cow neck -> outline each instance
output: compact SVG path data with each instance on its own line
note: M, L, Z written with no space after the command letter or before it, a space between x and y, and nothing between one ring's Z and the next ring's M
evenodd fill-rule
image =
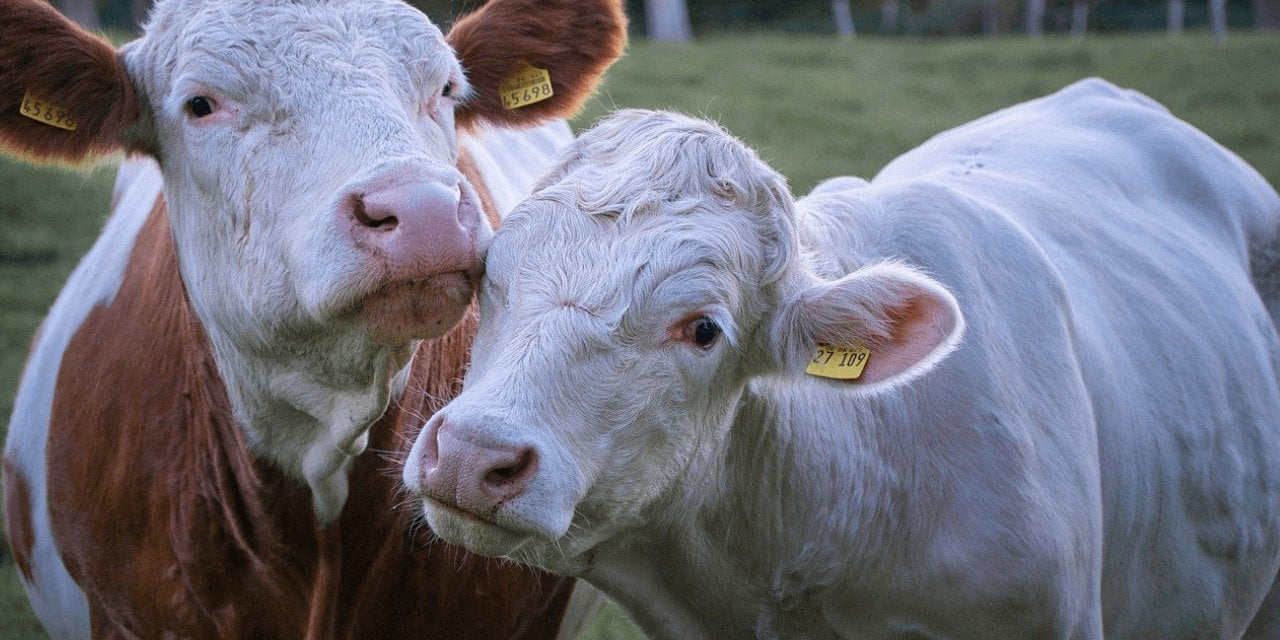
M304 480L311 490L311 504L322 521L330 522L342 511L349 489L348 474L353 460L367 448L369 427L386 411L394 382L402 372L415 345L392 346L378 345L354 330L333 335L320 332L291 336L290 344L271 350L246 349L206 322L210 344L234 414L246 434L248 447L257 456L271 461L289 475Z
M594 567L584 576L622 604L654 637L679 637L700 628L710 637L753 636L756 630L767 630L779 637L816 637L828 635L816 606L829 588L848 588L832 583L832 567L839 566L841 574L858 576L860 584L892 584L894 567L885 563L885 549L899 549L907 557L923 557L930 532L939 526L938 514L917 511L918 504L941 504L948 487L929 482L935 472L915 466L922 453L938 446L926 430L914 431L912 425L924 423L915 413L925 390L901 391L850 402L817 387L791 380L755 379L747 386L736 408L727 437L715 455L690 466L642 530L596 551ZM972 419L960 409L953 419L960 424Z

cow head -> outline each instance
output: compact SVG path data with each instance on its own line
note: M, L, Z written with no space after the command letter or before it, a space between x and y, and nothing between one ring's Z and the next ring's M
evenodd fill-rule
M699 474L715 467L749 379L764 378L762 384L796 384L820 344L863 345L873 353L859 379L829 384L873 393L925 372L956 344L962 323L955 299L940 285L903 264L875 263L833 280L817 276L797 238L801 231L785 181L736 140L712 124L671 114L624 110L581 136L564 160L506 220L491 246L481 293L481 322L463 392L430 419L416 441L403 473L406 485L423 499L430 527L445 539L484 554L507 556L567 574L584 570L593 547L649 524L661 528L657 514L697 505L698 493L716 485Z
M255 450L311 484L321 517L334 517L345 499L345 470L365 445L367 428L386 408L393 379L405 364L417 339L438 337L455 325L470 304L491 230L474 188L457 170L457 127L526 126L575 113L625 43L624 18L617 0L495 0L458 23L447 37L418 11L397 0L326 1L168 0L157 3L143 37L119 49L77 28L40 0L0 0L0 148L31 159L73 163L116 149L153 155L161 166L180 269L190 301L208 334L235 411ZM504 109L499 87L528 64L549 71L556 95L522 109Z

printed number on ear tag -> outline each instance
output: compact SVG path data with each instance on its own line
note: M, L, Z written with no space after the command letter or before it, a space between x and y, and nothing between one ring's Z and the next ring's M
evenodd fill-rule
M77 130L77 124L66 111L34 96L29 92L24 94L20 110L23 115L44 124L68 131L73 131Z
M806 368L806 373L815 376L843 380L855 380L861 377L871 353L869 349L859 346L848 348L819 345L817 351Z
M499 87L504 108L511 110L527 106L551 98L553 94L550 73L545 69L534 67L526 63L517 73L503 82Z

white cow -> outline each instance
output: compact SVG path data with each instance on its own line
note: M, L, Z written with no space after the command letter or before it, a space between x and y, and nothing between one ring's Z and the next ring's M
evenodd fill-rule
M667 638L1198 638L1280 637L1274 599L1258 614L1280 568L1280 336L1280 196L1247 164L1146 97L1092 79L940 135L890 164L871 182L837 178L794 202L781 177L719 127L680 115L624 110L587 132L505 223L490 248L481 297L482 319L463 393L429 420L412 451L403 481L422 498L429 525L451 542L588 580L621 602L650 634ZM806 374L813 360L837 366L848 381Z

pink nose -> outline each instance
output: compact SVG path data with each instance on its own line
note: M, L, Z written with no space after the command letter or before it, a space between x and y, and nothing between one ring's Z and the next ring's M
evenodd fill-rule
M427 495L481 516L490 516L505 502L522 494L537 470L538 462L536 453L532 448L498 443L479 437L462 436L440 415L428 424L424 438L422 487Z
M355 245L383 266L388 280L404 280L454 272L472 272L480 267L474 228L480 221L480 210L456 181L448 182L398 173L373 183L347 197L341 212L347 219L346 227Z

